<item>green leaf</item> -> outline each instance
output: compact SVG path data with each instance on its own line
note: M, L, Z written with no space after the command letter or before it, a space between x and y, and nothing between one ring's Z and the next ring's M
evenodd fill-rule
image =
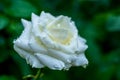
M8 60L9 55L5 48L1 48L0 57L0 63L6 60L7 58Z
M1 35L0 37L0 47L3 47L5 44L5 40Z
M111 32L116 31L120 31L120 16L116 16L112 15L108 17L107 26L106 27L108 31L113 31Z
M59 71L59 72L54 70L50 70L44 73L46 75L43 76L43 80L51 80L55 79L56 80L68 80L68 76L67 78L66 75L64 71ZM47 70L47 69L46 68L46 70Z
M0 80L17 80L15 77L11 76L2 75L4 76L0 76Z
M31 4L29 2L21 0L13 0L13 1L10 7L5 9L5 13L6 13L11 16L16 17L30 17L32 12L37 12L36 8Z
M11 36L12 37L14 37L20 35L23 29L23 27L21 23L19 22L14 22L16 21L12 22L11 22L10 26L6 29L7 31Z
M120 63L117 70L117 80L120 80Z
M111 79L116 67L113 65L101 65L99 68L99 69L96 74L97 74L98 80L110 80Z
M1 54L0 52L0 63L1 63L7 59L8 57L8 55L2 52Z
M109 62L116 64L119 64L120 60L120 48L119 48L117 49L116 49L110 52L109 54L110 55L105 58L109 60Z
M9 21L8 18L4 17L6 16L0 15L0 30L6 27Z
M31 72L32 72L30 67L27 63L26 60L21 57L19 57L21 56L16 53L14 52L16 51L11 51L10 54L11 52L11 56L12 58L19 67L21 72L20 74L24 75L25 76L29 74L31 74Z
M0 38L0 63L4 61L8 58L8 52L6 51L5 44L5 40L1 35Z

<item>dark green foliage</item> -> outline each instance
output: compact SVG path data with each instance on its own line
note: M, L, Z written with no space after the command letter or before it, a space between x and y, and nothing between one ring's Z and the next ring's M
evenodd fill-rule
M14 51L13 46L13 40L17 38L21 33L23 29L23 27L21 23L21 18L26 18L24 19L30 20L31 18L31 14L32 12L38 15L39 15L42 10L46 12L48 12L54 15L54 16L63 15L70 16L75 23L79 31L79 34L87 40L88 48L85 54L89 61L89 66L85 69L81 67L73 67L68 71L57 71L51 70L47 68L41 69L44 74L43 80L120 80L120 1L118 0L0 0L0 80L21 80L23 75L24 76L28 74L36 74L37 70L38 69L32 69L31 66L27 65L26 61L23 59Z

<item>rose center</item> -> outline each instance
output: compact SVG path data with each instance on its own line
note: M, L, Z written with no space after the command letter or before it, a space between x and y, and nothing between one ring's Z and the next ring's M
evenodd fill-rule
M65 29L53 28L54 29L49 29L49 37L53 40L60 43L64 44L68 44L70 41L71 37L71 33L67 30Z
M70 27L70 23L68 19L68 18L61 16L59 17L54 21L47 26L47 29L49 37L53 40L59 43L66 45L70 43L72 36L73 38L73 33Z

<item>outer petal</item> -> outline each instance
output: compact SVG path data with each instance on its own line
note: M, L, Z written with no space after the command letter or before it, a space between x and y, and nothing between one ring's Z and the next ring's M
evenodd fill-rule
M71 63L71 55L67 54L57 50L52 49L48 49L48 55L53 56L53 57L62 61L65 63Z
M48 36L47 35L46 31L45 30L45 26L44 26L40 24L39 25L39 21L40 17L34 14L32 14L32 21L33 27L32 31L37 39L38 37L40 42L41 41L45 46L55 47L54 46L54 42L50 40ZM41 13L44 14L45 16L45 13Z
M41 32L40 27L44 27L40 25L39 24L39 16L38 16L33 13L32 14L32 28L33 26L32 31L34 34L35 36L36 34L36 36L41 34Z
M41 24L41 25L46 27L50 22L51 24L51 20L52 22L55 18L55 17L48 13L45 13L43 10L40 15L40 20L39 24Z
M31 52L28 52L23 49L20 48L15 45L14 44L14 48L18 53L21 57L25 58L28 64L32 65L32 67L39 68L41 68L45 66L42 64L41 63Z
M41 43L46 44L46 43L48 44L44 46L47 46L54 47L53 43L54 42L50 40L45 31L45 26L44 26L40 24L39 23L40 17L34 14L32 14L32 21L33 27L32 31L36 38L39 38L39 41L41 41Z
M82 53L78 55L76 59L73 63L74 66L81 66L86 67L86 66L88 63L88 61L84 54L85 53Z
M29 40L31 30L32 26L31 22L28 21L24 19L21 19L22 23L24 27L25 28L20 37L21 40Z
M86 43L86 40L80 36L78 36L79 40L84 43Z
M37 37L31 36L29 43L29 45L34 52L37 53L47 53L47 49L46 48L43 44Z
M31 29L32 27L31 22L30 22L26 20L23 19L21 20L25 29L24 30L19 38L15 41L14 42L14 48L18 53L20 55L24 58L25 58L27 62L31 65L33 66L31 67L42 68L43 66L39 61L36 57L35 59L35 56L33 55L33 51L30 46L29 43L29 42L31 35Z
M16 40L14 42L15 45L19 46L19 47L29 51L31 51L31 49L29 45L29 40L31 33L31 22L30 22L26 20L22 19L22 24L23 22L24 28L25 28L20 37Z
M76 27L74 22L73 21L69 21L71 30L73 31L74 35L78 35L78 31Z
M78 54L85 51L88 47L84 42L86 42L80 37L78 37L77 40L77 51L76 51Z
M32 14L32 19L33 29L33 33L37 36L38 36L43 32L44 32L45 29L48 24L49 23L55 19L55 16L54 18L51 14L47 13L44 13L43 10L40 16L40 17L36 15L33 13Z
M51 69L56 70L62 70L65 66L64 62L61 61L52 57L42 54L36 53L36 56L43 64Z

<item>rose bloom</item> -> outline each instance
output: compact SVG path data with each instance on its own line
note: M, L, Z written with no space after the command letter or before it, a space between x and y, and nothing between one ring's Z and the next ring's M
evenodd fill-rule
M71 18L61 15L57 17L55 17L48 13L46 13L43 11L42 11L40 16L38 16L33 13L32 14L32 21L28 21L24 19L21 20L24 27L24 29L22 33L18 39L14 40L14 48L17 53L26 60L28 64L35 68L40 68L47 67L54 70L67 70L72 66L81 66L86 67L87 63L88 65L88 61L86 58L84 52L89 47L85 44L86 42L87 41L78 35L78 31L73 21L71 21Z

